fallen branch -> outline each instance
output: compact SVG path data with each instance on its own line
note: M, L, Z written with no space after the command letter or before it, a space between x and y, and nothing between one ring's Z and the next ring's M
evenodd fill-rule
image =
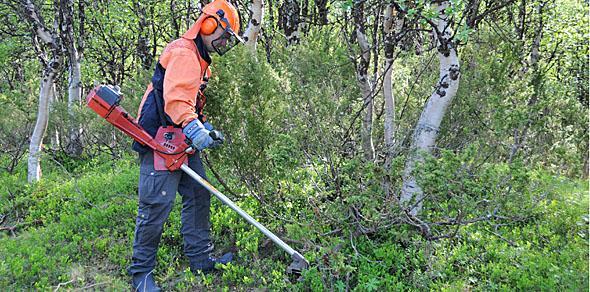
M457 235L462 222L463 214L460 209L456 219L455 220L457 223L455 227L455 230L451 233L440 236L437 236L430 239L431 240L437 240L445 238L455 238Z
M502 236L498 233L487 229L484 229L488 232L496 236L502 240L508 243L510 246L514 247L518 247L518 245L512 241Z
M416 227L421 231L423 237L427 238L425 239L429 239L432 237L431 233L431 229L429 225L414 215L411 214L408 210L404 210L405 216L406 214L406 219L408 219L407 223Z
M0 231L10 231L10 232L12 236L16 236L15 231L17 227L18 226L8 226L4 227L0 227Z
M12 226L0 226L0 231L8 231L10 232L12 236L16 236L15 231L19 228L30 225L35 224L35 225L44 223L42 221L38 219L31 222L25 223L17 223L16 225Z
M74 279L72 279L66 282L60 283L59 283L54 291L54 292L59 290L62 285L64 286L72 283L73 281L74 283Z

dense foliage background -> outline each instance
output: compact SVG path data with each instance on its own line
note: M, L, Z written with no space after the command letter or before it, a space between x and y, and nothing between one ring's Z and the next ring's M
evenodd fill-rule
M588 289L588 61L588 2L571 0L473 1L314 1L288 0L264 3L264 16L256 45L240 46L222 57L213 57L213 76L206 91L208 119L228 136L228 143L220 150L206 151L209 178L216 186L269 228L303 253L312 265L299 282L284 274L289 257L231 210L214 200L211 220L216 252L237 251L237 260L219 273L192 275L181 249L180 199L169 217L158 254L156 279L167 290L222 289L226 290L273 289L360 291L393 290L582 290ZM0 6L0 289L5 290L96 288L118 290L130 288L125 270L130 261L137 203L138 166L128 138L86 108L81 100L71 99L71 43L76 46L81 67L82 97L98 82L120 85L125 95L123 106L134 115L158 56L167 42L180 36L198 16L201 1L1 1ZM414 140L428 101L442 89L439 74L441 50L432 22L438 21L435 4L449 3L450 46L460 56L460 84L437 132L436 144L423 154ZM28 148L37 121L41 85L51 64L56 64L55 89L49 100L49 122L43 137L40 181L27 183ZM414 175L424 194L420 211L415 215L399 200L409 176ZM42 25L53 32L55 43L44 43L36 30ZM248 3L237 2L246 28L249 18ZM397 28L387 31L387 11L393 12ZM35 6L43 23L32 21L26 11ZM391 69L392 94L384 92L387 69ZM394 119L388 122L388 100L394 100ZM386 133L393 134L393 144L386 142ZM372 141L373 149L366 148L366 138ZM366 119L369 107L374 113Z

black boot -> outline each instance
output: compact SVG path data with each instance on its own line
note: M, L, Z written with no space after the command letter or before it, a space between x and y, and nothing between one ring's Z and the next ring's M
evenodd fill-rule
M156 285L152 275L152 271L149 271L151 272L134 274L133 276L132 283L134 291L147 292L157 292L162 290Z
M197 262L193 263L192 262L190 267L192 272L195 273L198 271L202 271L203 273L207 273L211 272L215 270L215 264L226 264L231 262L233 258L233 253L229 252L218 258L210 257L204 260Z

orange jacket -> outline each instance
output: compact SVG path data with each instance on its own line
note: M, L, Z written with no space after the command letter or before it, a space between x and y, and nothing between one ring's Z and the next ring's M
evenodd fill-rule
M187 34L180 38L168 44L160 56L159 63L165 70L163 89L164 110L174 123L183 127L191 121L197 118L202 112L205 102L205 98L199 91L204 78L210 77L209 63L202 58L199 53L195 42L191 39L185 37ZM146 99L153 88L150 82L142 99L139 109L138 118L140 117L143 105ZM203 20L201 16L189 31L198 31Z

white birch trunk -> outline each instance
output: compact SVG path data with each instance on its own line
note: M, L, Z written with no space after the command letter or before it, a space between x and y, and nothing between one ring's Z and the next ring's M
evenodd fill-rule
M383 30L385 36L384 47L385 58L384 67L385 69L383 85L384 107L384 131L385 153L385 160L384 169L386 174L383 181L383 188L387 199L391 196L391 185L389 175L388 175L391 169L391 164L395 148L395 135L394 131L395 127L395 100L393 94L392 76L394 59L393 55L394 51L394 35L401 26L401 21L394 26L394 17L395 19L393 5L388 5L385 10Z
M39 181L41 176L40 158L42 150L42 144L47 128L49 116L49 106L54 93L54 87L58 71L61 66L62 58L61 54L63 48L57 35L56 31L51 31L45 26L35 5L31 0L21 2L24 11L23 18L28 21L39 40L43 42L49 49L51 56L51 60L45 63L43 73L40 83L38 110L36 123L30 140L29 149L27 177L28 182L32 182ZM45 59L44 52L39 48L40 59ZM57 27L57 19L54 19L54 27Z
M81 142L81 137L82 129L76 119L76 113L75 109L80 105L81 99L81 75L80 68L81 66L77 51L74 47L69 58L70 62L69 71L68 103L68 113L70 116L70 126L67 152L71 155L78 156L82 154L83 146Z
M363 98L363 102L366 106L362 121L362 129L361 134L365 160L368 161L373 161L375 157L375 152L372 134L373 118L373 112L374 104L372 94L372 87L366 75L360 77L367 80L363 81L359 81L361 89L361 93Z
M53 133L48 133L47 135L49 138L49 143L53 149L53 150L57 150L61 149L61 135L60 128L58 127L53 128ZM56 89L56 85L55 82L52 86L50 93L49 100L49 113L50 113L55 109L54 107L57 101ZM44 141L46 141L47 137L46 137Z
M260 33L264 11L264 0L253 0L250 4L249 9L251 14L251 18L245 32L243 36L247 38L245 46L251 50L255 52L256 50L256 45L258 37Z
M394 151L395 135L394 131L395 125L395 100L393 94L392 80L393 62L393 58L386 58L385 62L385 66L386 70L384 76L383 92L385 101L384 133L384 137L386 149L386 157L390 158Z
M357 28L356 33L356 38L361 50L361 63L360 68L357 69L357 81L361 92L364 108L365 106L362 122L361 136L363 152L364 152L364 157L366 161L370 161L374 160L375 154L374 146L372 137L373 115L373 109L374 105L372 87L367 71L371 53L369 44L366 35L361 30Z
M29 183L39 181L41 177L40 157L42 152L42 143L47 129L49 114L49 105L52 97L59 59L55 58L52 63L56 65L54 66L50 64L45 70L41 82L39 93L39 98L37 118L33 133L31 137L29 148L28 167L27 179Z
M375 156L374 147L372 137L373 113L373 92L371 82L369 78L368 72L371 56L371 48L365 33L365 24L366 20L364 12L364 1L355 0L352 13L355 27L354 34L360 49L360 60L354 60L356 72L357 83L359 87L363 101L362 108L362 122L360 134L361 136L361 143L364 159L366 161L373 161Z
M430 154L435 145L436 140L439 132L439 127L448 107L451 103L457 92L459 86L460 74L460 67L456 49L452 41L449 21L448 16L444 14L444 10L449 6L449 1L443 1L436 6L439 16L437 26L440 35L437 35L438 46L439 66L439 80L434 91L428 100L426 105L422 112L416 127L414 131L411 152L407 160L403 176L404 178L400 200L401 207L407 210L413 215L417 215L422 208L423 192L417 182L413 172L417 163L423 161L423 154Z
M80 105L81 97L81 64L76 51L70 58L73 59L72 64L70 64L69 73L68 101L68 108L71 109L76 106Z
M383 88L383 92L385 104L384 131L384 135L386 150L386 156L393 151L394 137L395 104L393 93L392 82L391 77L393 69L393 53L392 34L394 30L393 27L393 5L388 5L385 10L383 30L385 35L385 61L384 68L385 68Z
M66 151L69 155L78 156L82 154L82 144L80 140L81 128L75 117L75 109L80 105L81 95L81 73L80 68L81 56L77 47L82 45L81 38L76 38L73 26L74 22L74 2L71 0L59 0L60 31L60 36L67 55L69 76L68 95L68 109L69 121L68 138Z

